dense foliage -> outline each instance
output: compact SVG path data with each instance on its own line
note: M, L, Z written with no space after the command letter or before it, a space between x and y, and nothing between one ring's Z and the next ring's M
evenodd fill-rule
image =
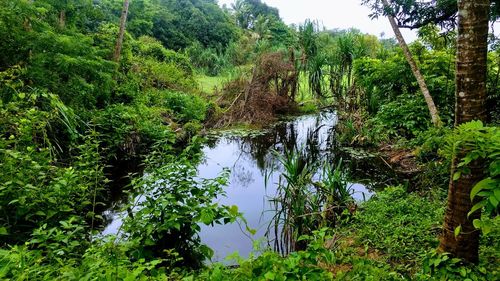
M473 122L452 129L455 113L455 74L456 32L448 28L455 24L456 10L450 1L391 1L399 24L419 27L419 38L409 46L426 81L445 126L434 129L423 97L402 52L393 39L378 38L355 29L330 31L310 19L298 26L287 26L280 17L278 10L259 0L238 0L230 7L221 7L213 0L130 0L119 60L113 61L123 6L123 0L0 0L0 171L0 280L163 280L167 279L206 280L399 280L403 278L422 280L499 280L499 149L500 55L499 40L491 35L487 75L487 122ZM344 162L313 161L307 151L290 151L277 157L283 169L276 196L275 228L284 237L273 248L257 248L251 258L229 257L238 267L204 263L214 254L199 238L200 225L246 223L237 206L219 205L215 199L223 195L230 171L224 168L215 179L199 179L196 168L201 159L201 134L215 124L233 125L243 121L254 124L269 122L279 113L315 111L323 106L336 108L339 119L336 138L338 146L360 146L374 153L383 148L379 158L396 171L400 152L411 161L402 181L408 188L390 187L359 206L353 199ZM486 167L483 180L476 184L470 197L475 204L470 214L483 214L473 225L482 232L480 265L464 265L460 260L434 251L442 218L450 162L456 156L459 169L452 180L467 176L469 163L480 160ZM119 192L122 225L111 236L100 235L110 219L106 212ZM376 17L392 12L380 6L380 1L363 1L372 5ZM492 1L491 19L498 17L498 1Z

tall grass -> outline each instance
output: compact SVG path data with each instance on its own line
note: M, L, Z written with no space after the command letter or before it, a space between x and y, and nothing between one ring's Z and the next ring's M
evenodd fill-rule
M310 235L316 230L326 226L332 227L336 225L344 212L353 206L352 191L350 187L348 174L344 168L341 159L335 166L326 161L322 161L307 154L302 150L293 149L282 154L275 152L276 157L283 168L282 173L279 178L276 197L271 199L275 210L275 214L268 228L268 235L272 233L275 237L273 244L275 250L285 255L293 251L304 250L307 246L305 241L299 238L304 235Z

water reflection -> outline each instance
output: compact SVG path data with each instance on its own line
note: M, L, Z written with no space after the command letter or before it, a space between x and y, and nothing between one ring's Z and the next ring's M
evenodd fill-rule
M283 152L294 150L301 150L308 154L306 158L333 161L340 156L334 151L334 131L337 120L336 115L332 112L324 112L320 114L298 117L292 120L280 122L258 135L238 136L225 136L212 139L203 150L205 157L204 161L198 168L200 178L211 178L217 176L223 167L228 167L232 171L229 185L226 190L226 197L221 197L217 199L220 203L230 205L237 205L247 221L249 227L258 231L252 236L243 231L244 227L237 224L218 226L203 226L200 234L202 241L215 251L215 260L219 261L236 251L245 258L252 250L253 240L264 237L268 226L274 214L273 207L268 200L276 195L276 185L278 181L281 168L273 151ZM371 193L364 184L356 183L351 187L355 192L352 196L357 200L362 200L370 197ZM275 237L266 237L270 241ZM262 243L267 244L265 238Z
M232 134L221 135L210 138L203 149L204 159L198 167L199 178L216 178L224 168L229 168L231 172L230 183L225 190L227 196L222 196L216 199L219 203L227 205L236 205L244 215L249 227L256 230L255 235L251 235L245 230L245 226L237 224L209 226L202 225L202 230L200 234L202 241L215 251L214 261L220 261L237 250L241 256L247 257L256 241L261 241L261 245L268 245L268 241L273 241L273 236L263 239L274 214L272 205L269 200L276 195L276 186L282 169L273 151L281 152L295 150L301 150L308 154L307 159L317 159L321 162L338 163L338 158L342 157L348 160L351 178L355 179L351 187L354 192L353 196L355 200L360 201L367 199L371 196L370 190L373 186L373 182L363 179L373 179L374 175L385 174L379 172L374 159L357 161L345 157L349 155L336 148L334 134L337 117L333 112L324 112L319 114L297 117L287 121L279 122L256 134L249 134L244 136ZM111 208L103 214L110 219L110 223L101 234L116 234L122 223L121 216L125 216L127 212L119 212Z

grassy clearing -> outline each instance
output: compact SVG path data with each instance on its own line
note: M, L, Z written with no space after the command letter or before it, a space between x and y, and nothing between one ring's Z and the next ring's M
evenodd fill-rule
M215 89L221 89L224 83L228 81L229 80L231 76L227 74L219 76L214 76L200 75L196 76L196 80L197 80L201 90L206 93L211 94L215 93Z
M215 76L209 76L205 74L198 74L195 78L197 81L201 90L205 93L212 94L215 92L215 89L222 89L223 85L228 82L243 74L244 73L251 72L253 65L243 65L226 70L219 75Z

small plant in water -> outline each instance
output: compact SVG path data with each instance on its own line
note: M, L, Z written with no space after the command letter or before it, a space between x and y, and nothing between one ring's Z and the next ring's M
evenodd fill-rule
M343 167L341 159L335 166L326 161L322 163L299 150L291 151L285 151L284 155L275 152L277 158L283 168L278 184L276 197L271 199L275 209L275 214L268 228L267 235L274 234L274 249L283 254L287 254L293 251L302 250L307 247L306 241L298 238L304 235L310 235L313 231L326 226L333 227L342 215L352 209L355 205L348 179L348 175ZM321 163L323 168L319 169Z

